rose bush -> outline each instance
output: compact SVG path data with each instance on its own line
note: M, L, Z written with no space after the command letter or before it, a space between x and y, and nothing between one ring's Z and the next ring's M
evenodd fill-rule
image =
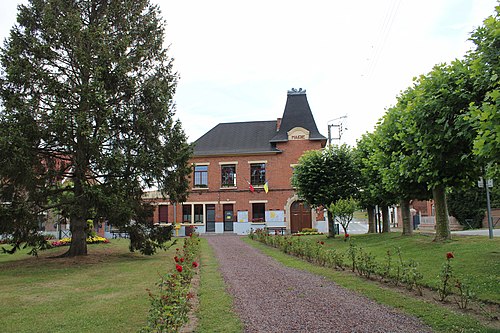
M176 332L188 321L188 314L190 307L189 300L194 296L189 292L191 285L191 281L199 265L196 260L200 251L200 242L198 234L194 233L189 237L184 239L184 243L182 248L176 248L176 253L172 260L175 265L175 271L170 273L165 274L157 285L158 287L158 292L154 293L147 289L150 298L151 304L148 316L147 325L140 332Z

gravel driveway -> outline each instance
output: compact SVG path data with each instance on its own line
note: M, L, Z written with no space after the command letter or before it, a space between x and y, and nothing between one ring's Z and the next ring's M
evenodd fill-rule
M238 236L207 236L208 243L213 247L219 262L221 272L227 285L228 292L233 295L236 310L244 324L245 332L412 332L412 333L432 331L417 319L403 314L394 309L378 304L319 276L306 272L286 267L247 244Z

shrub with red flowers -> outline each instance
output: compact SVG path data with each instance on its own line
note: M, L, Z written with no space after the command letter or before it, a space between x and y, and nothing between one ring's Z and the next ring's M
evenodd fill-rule
M191 281L195 273L195 269L199 266L196 259L200 251L200 240L194 232L190 237L184 239L184 245L181 249L176 247L176 253L173 259L175 266L175 271L172 273L167 273L157 285L159 290L157 295L148 290L151 303L148 317L147 326L142 329L141 332L177 332L188 320L188 313L190 308L189 299L193 297L189 290L191 285Z
M451 287L450 283L453 276L453 273L451 263L451 259L455 258L451 251L446 254L446 262L444 263L440 274L439 273L440 283L438 289L439 300L444 301L451 293Z

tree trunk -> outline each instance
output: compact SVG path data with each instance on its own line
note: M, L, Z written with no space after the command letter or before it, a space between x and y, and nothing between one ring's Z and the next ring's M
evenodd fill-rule
M76 218L71 218L70 223L70 228L72 235L70 247L68 251L63 255L70 257L78 256L87 255L87 245L86 241L87 237L87 226L86 219L82 217L74 217Z
M383 228L382 232L385 233L391 232L390 231L390 220L389 207L387 206L383 206L382 209L382 214Z
M450 231L448 213L447 209L446 200L445 185L440 185L433 188L433 196L435 208L435 218L436 228L435 241L440 241L447 240L451 239L451 235Z
M329 233L328 237L330 238L334 238L335 236L335 228L334 217L332 213L328 210L327 209L328 225L328 229Z
M86 220L88 216L88 202L85 195L82 183L82 179L85 179L85 174L84 169L77 166L76 169L74 179L74 197L75 195L74 210L70 217L70 229L72 234L70 248L64 255L70 257L87 255L87 245L86 241L87 235L87 225ZM79 150L76 153L77 161L82 159L82 155ZM83 163L78 164L82 165Z
M411 236L413 233L413 228L412 224L409 200L403 199L399 201L401 202L400 203L402 218L402 224L403 230L402 235L405 236Z
M373 206L369 206L367 207L368 221L368 233L376 233L375 216L374 211L375 207Z

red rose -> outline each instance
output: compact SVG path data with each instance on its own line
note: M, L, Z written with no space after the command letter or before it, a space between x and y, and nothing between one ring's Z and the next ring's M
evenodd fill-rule
M454 258L454 256L452 252L448 252L446 255L447 260L448 259L450 259Z
M175 262L179 262L179 260L177 256L174 257Z
M180 258L180 262L183 263L184 262L184 258Z
M192 265L194 268L198 267L198 264L195 260L192 264Z
M320 244L323 245L324 245L324 241L321 241Z
M350 235L346 233L345 235L345 239L346 238L350 237Z
M176 265L176 269L178 272L182 272L183 269L181 265L177 264Z

